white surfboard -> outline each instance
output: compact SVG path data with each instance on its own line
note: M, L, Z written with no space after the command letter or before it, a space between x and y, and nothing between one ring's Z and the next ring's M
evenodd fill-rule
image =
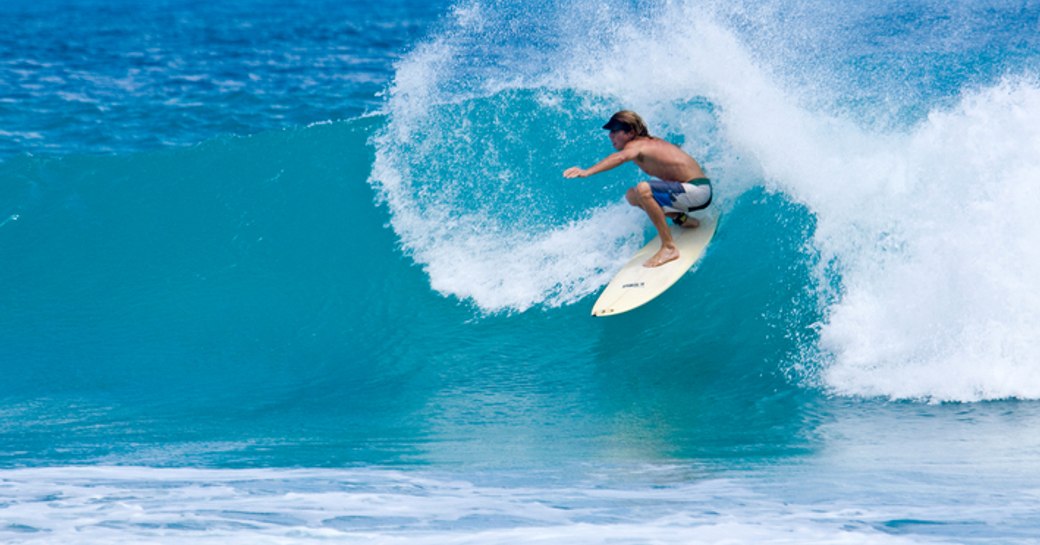
M594 305L591 315L600 317L614 315L629 311L649 302L660 295L679 280L703 255L716 230L717 218L713 213L698 218L701 222L697 228L686 228L669 225L674 240L680 252L678 259L657 267L643 267L644 263L660 249L660 238L656 237L637 252L622 268L608 284Z

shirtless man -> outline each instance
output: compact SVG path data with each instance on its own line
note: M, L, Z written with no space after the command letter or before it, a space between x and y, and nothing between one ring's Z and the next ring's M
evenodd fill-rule
M690 228L698 227L699 222L685 213L706 208L711 202L712 192L711 183L695 160L675 145L650 135L642 118L634 112L624 110L615 113L602 128L610 131L609 137L616 151L588 169L572 167L563 172L564 178L583 178L611 169L633 160L641 170L654 178L627 189L626 198L631 205L642 208L650 218L661 239L661 249L643 264L647 267L656 267L679 258L679 253L665 218L672 218L673 223Z

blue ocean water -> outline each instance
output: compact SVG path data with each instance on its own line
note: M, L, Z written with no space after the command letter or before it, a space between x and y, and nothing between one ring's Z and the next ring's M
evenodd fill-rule
M14 0L0 8L0 541L6 543L867 543L1039 543L1040 526L1040 226L1040 2L707 1L359 2ZM591 164L611 150L599 125L620 107L640 111L655 134L684 146L715 179L723 224L702 262L664 296L631 313L600 320L588 316L597 292L652 230L621 196L640 174L631 165L585 180L563 180L563 168Z

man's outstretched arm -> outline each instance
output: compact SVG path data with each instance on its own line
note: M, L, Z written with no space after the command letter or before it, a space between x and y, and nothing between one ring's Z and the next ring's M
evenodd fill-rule
M563 173L564 178L582 178L586 177L615 168L629 161L634 160L638 153L635 149L625 149L608 156L593 166L587 169L583 169L577 166L566 169Z

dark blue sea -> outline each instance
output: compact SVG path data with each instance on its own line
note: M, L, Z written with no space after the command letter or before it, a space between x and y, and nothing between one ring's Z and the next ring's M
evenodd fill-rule
M1040 537L1040 43L1038 0L859 1L845 0L457 0L6 0L0 8L0 543L11 544L807 544L1039 544ZM613 150L600 125L620 108L640 112L653 132L696 156L714 182L721 227L702 261L661 297L627 315L591 318L597 293L654 229L622 196L641 176L632 164L587 179L564 180L564 168L591 165Z

